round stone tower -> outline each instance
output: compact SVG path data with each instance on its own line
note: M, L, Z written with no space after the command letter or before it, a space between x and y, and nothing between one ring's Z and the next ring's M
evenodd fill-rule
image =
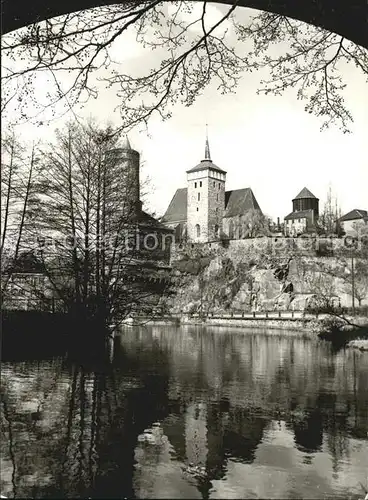
M131 146L127 136L126 136L119 147L109 150L106 156L109 162L112 162L113 167L116 171L118 177L119 188L122 207L125 213L133 216L134 217L138 217L142 209L142 203L140 200L140 154L135 150Z

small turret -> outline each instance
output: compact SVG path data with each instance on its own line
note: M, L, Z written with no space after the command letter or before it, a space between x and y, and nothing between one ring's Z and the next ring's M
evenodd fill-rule
M125 135L121 143L121 149L128 150L132 150L130 143L130 142L127 135Z

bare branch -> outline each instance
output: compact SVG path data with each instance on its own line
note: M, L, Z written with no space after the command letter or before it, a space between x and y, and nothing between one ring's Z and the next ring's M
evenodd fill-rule
M146 123L155 112L164 120L171 116L170 108L176 101L191 106L210 82L217 81L220 93L234 92L243 72L267 68L271 77L260 82L259 92L278 95L290 88L295 89L298 98L306 101L305 110L322 118L322 129L335 124L344 132L348 132L353 118L343 99L345 84L341 72L342 65L351 62L367 77L368 73L368 51L339 36L281 15L263 12L252 17L248 24L241 26L234 16L238 0L211 26L208 22L208 1L204 1L199 15L195 16L191 2L180 0L172 4L173 12L170 17L166 10L168 6L157 0L140 0L136 2L101 7L48 20L6 35L2 45L3 61L3 109L11 108L16 98L21 120L42 120L44 111L49 110L55 115L57 106L65 105L65 112L84 106L89 99L98 97L98 87L93 80L92 75L108 89L114 90L121 102L118 107L122 122L120 129L128 130L139 123ZM136 41L143 47L164 52L159 67L148 69L139 76L125 73L119 63L112 60L110 49L114 42L131 30L135 31ZM46 102L39 102L33 91L38 74L48 75L50 86L45 96ZM237 39L236 50L229 41L226 25L231 19ZM253 43L253 49L248 50L249 42ZM225 26L223 34L218 29Z

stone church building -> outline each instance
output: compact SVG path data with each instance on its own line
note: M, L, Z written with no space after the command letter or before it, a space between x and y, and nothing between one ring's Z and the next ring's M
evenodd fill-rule
M167 227L175 231L175 241L189 240L195 242L207 242L216 240L222 237L233 239L242 239L245 235L245 224L247 216L253 209L262 213L258 203L251 189L247 188L226 191L226 172L211 161L209 144L207 136L205 147L205 158L196 166L187 171L187 187L178 189L174 195L161 221Z

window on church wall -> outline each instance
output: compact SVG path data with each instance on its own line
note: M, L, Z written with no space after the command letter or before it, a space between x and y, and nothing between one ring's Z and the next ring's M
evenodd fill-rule
M200 187L202 187L202 181L200 181Z
M200 201L200 193L198 193L198 201Z
M219 201L219 197L217 193L216 200ZM216 210L217 210L217 209L216 208Z
M218 183L218 189L220 190L221 185L222 184Z
M197 188L197 182L195 182L194 185L195 188Z
M200 225L198 224L195 226L196 230L196 236L197 238L200 237Z
M213 181L213 187L215 187L216 183L217 182Z
M197 213L199 210L198 206L196 209Z

